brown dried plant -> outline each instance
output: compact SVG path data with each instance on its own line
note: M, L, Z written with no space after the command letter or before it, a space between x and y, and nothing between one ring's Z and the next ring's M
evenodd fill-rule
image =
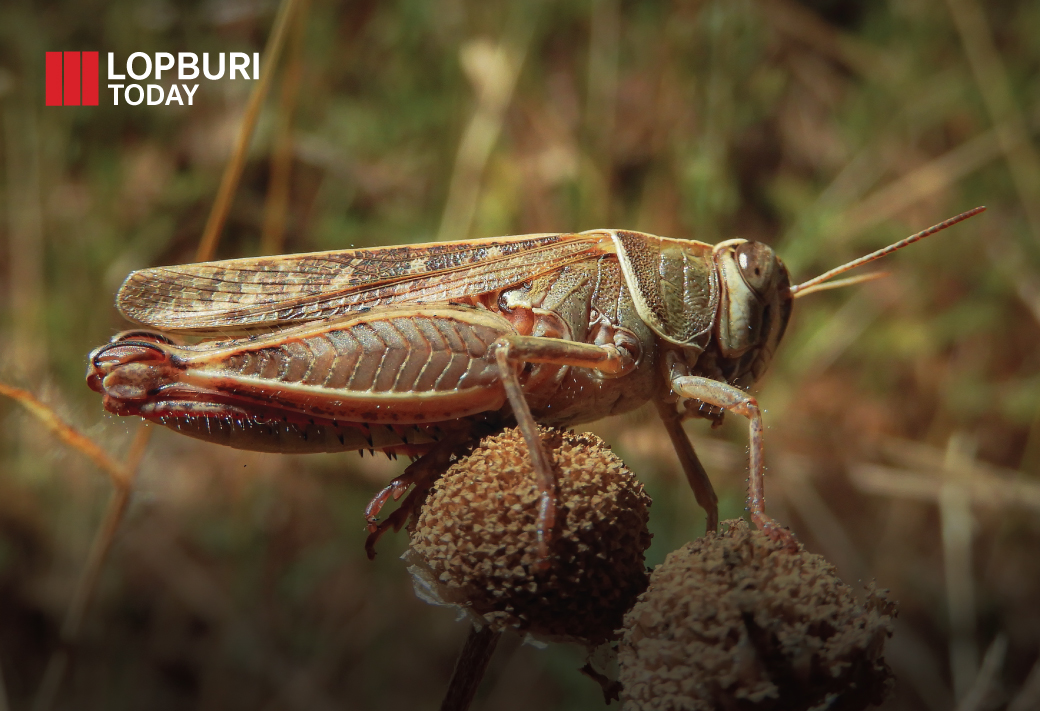
M542 439L556 462L561 518L553 540L549 565L540 569L536 533L538 489L522 435L514 428L485 438L474 451L455 462L429 492L410 530L411 547L405 555L418 596L433 604L455 607L473 627L461 655L443 708L466 709L472 699L500 634L507 631L548 641L575 641L589 649L620 639L620 678L614 682L590 665L584 670L603 684L607 696L620 690L624 709L809 709L821 707L858 711L883 700L892 687L892 673L882 657L886 639L892 635L896 606L872 586L861 603L823 557L773 541L741 520L726 522L720 534L710 533L674 551L647 581L644 556L650 537L647 527L650 501L636 477L599 437L541 428Z
M670 554L654 571L648 589L626 616L619 656L623 706L628 711L669 708L708 711L721 708L805 710L823 708L857 711L882 702L893 686L893 675L883 658L884 643L892 634L896 607L879 591L869 588L863 604L837 576L835 568L823 558L799 548L794 552L738 520L724 523L721 534L709 534Z
M544 4L533 29L477 2L381 4L313 2L306 38L288 31L285 59L304 68L301 84L283 83L273 129L276 160L248 159L224 240L226 256L248 255L263 224L263 250L306 251L430 240L440 225L473 236L620 226L712 242L736 236L768 242L799 275L854 256L905 228L980 202L992 209L974 231L902 258L889 281L819 298L798 314L758 398L769 413L767 491L774 514L851 580L877 578L901 601L901 614L885 656L900 680L889 711L1038 707L1040 698L1036 600L1040 453L1037 361L1040 309L1035 96L1035 2L841 3L792 0L663 4L609 1ZM0 700L27 707L52 653L74 658L57 702L173 698L172 706L324 708L411 706L441 689L453 627L412 599L391 556L370 565L353 556L365 534L356 512L400 468L379 459L265 457L196 445L158 431L136 485L126 458L106 455L119 471L103 514L90 506L97 489L80 486L77 456L46 474L46 453L11 428L0 481ZM253 3L106 2L104 23L79 0L0 4L0 150L6 173L0 205L1 368L13 364L38 396L50 380L66 383L70 405L56 408L82 435L68 440L100 467L101 439L70 410L99 407L76 382L83 354L101 332L117 328L106 298L118 279L136 265L190 262L208 211L212 159L234 141L238 96L216 92L183 113L43 109L35 74L42 52L73 36L122 53L141 37L159 49L262 41L274 7ZM635 416L596 428L641 476L655 499L652 562L701 533L695 509L661 432ZM556 668L577 666L561 647L539 655L521 646L504 675L491 666L487 705L595 707L600 700ZM709 437L694 423L688 430L718 491L724 518L741 515L745 444L724 427ZM173 25L153 31L137 19L173 7ZM504 67L462 68L463 46ZM220 24L214 14L249 6L255 14ZM103 676L115 667L134 677L122 687ZM219 211L226 215L235 190L223 190ZM44 421L59 422L53 411L30 406ZM107 421L105 438L123 429Z
M67 610L61 630L61 647L51 654L33 704L34 711L48 711L53 706L69 665L70 651L74 649L101 573L128 508L138 467L146 452L151 430L147 425L138 430L124 463L117 463L91 439L65 421L52 409L27 391L0 382L0 395L14 399L26 408L30 414L67 445L83 454L108 475L113 485L113 491L105 512L96 532ZM227 166L196 255L198 261L212 259L239 182L251 139L287 34L287 28L300 0L282 0L264 51L261 78L254 87L239 129L236 143Z
M593 647L614 638L624 613L647 584L644 554L651 540L648 528L650 501L638 479L597 436L539 428L547 451L551 451L557 468L557 503L560 513L553 530L549 562L540 566L537 536L539 492L526 445L520 430L513 428L484 439L475 451L453 464L431 490L411 531L411 547L406 556L418 595L433 603L459 606L476 625L497 631L511 630L541 639L574 641Z

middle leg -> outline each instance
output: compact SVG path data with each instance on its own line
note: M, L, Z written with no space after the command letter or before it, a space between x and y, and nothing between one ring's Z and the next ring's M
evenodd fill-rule
M718 532L718 499L711 482L692 445L683 427L680 415L670 403L658 402L657 407L697 502L705 511L707 516L706 532Z
M537 531L539 567L544 569L549 563L549 545L556 518L556 480L551 459L542 444L537 425L522 391L518 375L519 367L525 363L539 363L591 368L607 374L619 374L628 367L631 355L614 345L596 345L551 338L527 336L503 336L494 343L494 354L504 388L518 426L527 444L532 460L535 477L541 493L539 505Z

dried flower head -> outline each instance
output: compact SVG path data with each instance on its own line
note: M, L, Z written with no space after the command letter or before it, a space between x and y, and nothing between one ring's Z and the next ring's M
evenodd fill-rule
M882 658L884 641L891 635L895 607L883 594L868 587L866 603L862 605L825 560L802 549L793 552L758 531L751 531L743 520L723 524L724 532L695 540L672 554L652 573L650 587L625 617L619 656L624 711L648 709L682 709L692 711L722 709L860 709L882 700L891 685L891 672Z
M430 493L413 530L408 558L419 595L434 603L457 605L480 618L473 621L500 630L511 628L545 639L574 640L593 646L614 637L625 612L649 582L643 554L651 539L647 528L650 500L636 478L597 436L541 428L542 440L557 465L557 520L552 536L548 569L538 569L536 526L539 495L526 444L516 428L485 439L472 454L454 464Z

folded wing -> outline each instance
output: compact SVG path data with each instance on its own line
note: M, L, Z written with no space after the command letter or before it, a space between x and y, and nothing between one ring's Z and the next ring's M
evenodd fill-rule
M319 319L388 304L438 303L505 288L574 262L615 251L609 232L574 234L544 234L490 239L241 259L145 269L130 274L117 295L117 308L130 320L165 331L206 333L212 331L231 332Z

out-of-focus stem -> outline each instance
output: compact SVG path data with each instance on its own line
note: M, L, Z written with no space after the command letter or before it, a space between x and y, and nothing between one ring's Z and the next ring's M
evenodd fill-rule
M298 0L299 4L295 13L286 66L282 78L276 132L271 160L270 175L261 236L260 248L261 254L280 254L283 249L290 195L290 182L293 157L293 116L296 108L303 63L302 53L309 11L310 0Z
M119 479L113 478L114 487L102 520L94 536L86 563L81 573L64 619L60 634L62 646L52 653L32 707L34 711L47 711L52 708L69 664L70 651L79 638L85 616L102 571L128 507L136 472L146 450L151 431L147 425L138 430L122 469L125 475Z
M219 189L196 254L196 261L207 261L212 259L244 167L245 160L263 102L266 97L279 56L284 45L289 21L299 0L282 0L270 35L262 56L262 65L260 77L252 92L244 114L232 155L225 169Z
M116 488L126 486L132 476L132 472L114 460L90 439L60 418L53 410L27 391L0 382L0 396L10 397L18 402L24 407L39 421L67 445L77 450L93 461L98 467L108 475Z
M1034 663L1033 667L1019 691L1015 697L1007 707L1006 711L1029 711L1040 706L1040 658Z
M616 123L620 27L620 9L618 0L598 0L592 6L585 115L584 119L593 170L582 180L582 217L589 225L610 224L610 184L609 175L613 158L612 141Z
M40 120L35 111L23 102L7 101L3 113L6 210L7 214L8 286L3 305L12 330L11 348L5 355L8 362L16 364L19 370L29 381L37 382L46 362L45 334L40 327L46 295L44 287L44 239L40 176Z
M947 4L961 38L970 67L994 127L997 140L1007 162L1015 188L1035 239L1040 241L1040 156L1030 140L1027 123L1013 96L1006 69L994 42L986 14L975 0L947 0Z
M118 529L125 515L131 492L130 486L115 488L112 492L102 521L93 539L86 563L78 581L61 629L61 647L53 652L49 660L33 706L33 711L47 711L52 708L68 667L71 646L78 640L84 617Z
M1003 633L999 633L994 639L987 650L978 673L970 690L957 706L955 711L978 711L984 707L987 698L991 691L995 680L1003 666L1008 646L1008 637Z
M480 629L471 628L457 662L445 697L440 711L467 711L481 682L494 651L501 636L501 632L493 631L488 625Z
M964 439L955 434L950 440L947 450L947 468L950 478L939 493L939 508L941 517L947 603L951 636L949 645L950 663L955 697L959 702L965 699L978 673L979 657L976 642L975 603L974 582L972 576L972 554L973 521L968 491L957 480L958 472L964 468L958 465L960 461L973 458Z
M459 145L443 215L437 238L441 241L463 239L468 236L476 213L484 170L501 132L506 110L511 102L517 81L533 32L533 22L525 17L520 20L520 30L510 30L517 40L494 43L485 39L475 40L464 45L460 53L460 60L476 94L476 107Z

